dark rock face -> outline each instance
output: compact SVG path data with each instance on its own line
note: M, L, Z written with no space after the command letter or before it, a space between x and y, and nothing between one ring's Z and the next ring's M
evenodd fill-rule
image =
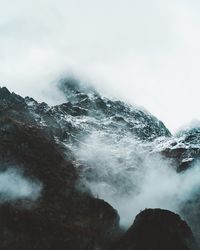
M94 131L104 131L106 137L110 136L118 140L127 134L133 135L138 141L151 143L161 137L167 140L173 140L169 131L162 122L144 110L126 104L120 101L112 100L101 96L93 89L89 87L84 87L74 79L63 80L60 87L66 95L67 102L50 108L46 103L39 103L30 97L22 98L14 93L10 93L6 88L0 88L0 173L14 167L21 170L24 176L32 180L38 181L42 186L42 190L38 200L34 202L29 199L17 199L11 202L7 201L0 204L0 249L5 250L34 250L67 250L107 250L110 246L111 242L115 242L117 237L121 236L121 230L119 226L119 217L117 211L106 202L93 196L80 181L82 172L77 168L75 157L68 146L80 143L81 139ZM160 249L193 250L193 237L190 229L178 216L166 211L150 210L144 212L137 217L133 226L117 244L114 249L133 250ZM166 156L173 158L165 147ZM145 245L144 238L148 240L149 245ZM176 154L176 159L180 161L180 155Z
M100 96L93 87L83 84L82 84L77 80L69 78L71 79L65 79L61 81L59 86L61 90L65 93L67 101L75 108L75 107L80 111L78 115L87 114L87 116L95 118L97 120L103 120L110 121L106 123L107 129L111 128L128 133L134 134L137 138L147 140L152 140L158 137L163 136L170 137L171 134L164 124L155 117L146 111L141 108L135 107L128 105L123 102L116 100L111 100L107 98ZM90 124L90 128L92 128L92 124ZM95 123L98 124L98 122Z
M181 173L192 170L195 167L198 171L199 166L200 154L200 129L197 125L197 127L185 129L181 131L173 137L166 141L166 143L161 149L162 154L167 158L172 160L177 169L177 172ZM200 197L199 195L200 191L197 187L192 196L186 201L182 204L180 208L181 214L189 223L193 231L198 244L200 246L200 224L196 222L200 221Z
M196 127L198 128L188 129L179 132L174 138L172 138L169 144L165 149L164 147L163 154L167 157L173 159L174 159L177 164L178 168L176 169L180 172L186 170L191 166L197 161L200 159L200 128Z
M197 249L195 241L193 236L191 230L185 221L181 220L179 216L173 213L166 210L156 209L147 209L137 215L135 221L131 227L120 240L112 249L119 250L145 250L149 249L154 250L193 250Z
M15 167L21 170L29 179L33 179L39 181L42 185L42 191L39 199L34 203L28 199L18 199L12 202L5 202L0 205L0 249L5 250L42 249L40 250L51 249L72 249L70 250L85 249L92 250L98 247L104 247L119 229L118 225L119 217L117 213L109 204L102 200L96 199L89 194L83 192L77 188L78 178L78 174L72 162L66 158L62 149L55 141L53 134L45 127L39 126L32 115L29 111L23 99L16 97L4 88L0 90L0 96L3 100L4 105L4 109L0 116L0 171ZM13 104L13 101L18 103L19 99L19 106Z

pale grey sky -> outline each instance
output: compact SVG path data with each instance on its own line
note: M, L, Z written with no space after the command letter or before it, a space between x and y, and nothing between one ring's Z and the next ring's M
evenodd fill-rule
M53 90L53 83L61 76L71 73L88 80L108 92L126 99L130 102L143 106L163 121L173 131L193 119L200 119L200 101L199 97L200 87L200 2L195 0L87 0L0 0L0 83L23 95L31 95L40 100L50 98L52 94L58 103L63 99Z

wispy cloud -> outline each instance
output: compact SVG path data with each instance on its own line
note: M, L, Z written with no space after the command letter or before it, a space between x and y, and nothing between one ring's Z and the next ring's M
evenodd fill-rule
M6 170L7 171L0 172L0 203L13 201L21 199L29 199L27 200L35 201L40 195L42 188L42 184L37 181L31 180L31 179L24 176L22 172L16 169L16 167L13 167Z
M164 121L173 130L189 120L200 116L198 99L200 77L199 72L200 42L200 19L199 15L200 5L198 1L194 0L189 1L171 0L167 1L149 0L134 1L128 0L109 1L75 0L42 1L8 0L1 3L0 16L0 82L23 95L31 95L40 100L45 99L50 102L60 102L64 100L52 85L64 74L73 72L79 76L84 77L108 92L144 106ZM48 86L53 91L47 90Z
M116 141L115 135L109 136L100 131L91 134L81 145L80 148L74 150L76 157L88 167L89 171L86 168L82 174L83 181L95 196L103 199L110 203L113 207L117 209L120 215L122 226L127 227L131 225L135 216L142 210L148 208L157 208L168 209L177 213L181 213L181 210L188 201L192 202L193 197L198 194L200 187L200 174L199 161L193 167L186 171L181 173L177 173L175 166L169 161L156 154L150 154L147 147L136 140L133 136L128 135Z

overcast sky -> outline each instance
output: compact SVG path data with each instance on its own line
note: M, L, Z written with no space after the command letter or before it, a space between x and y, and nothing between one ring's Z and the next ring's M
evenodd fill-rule
M173 131L194 119L200 119L200 12L200 1L194 0L58 0L0 0L0 83L23 95L31 95L41 101L44 97L49 102L52 95L55 101L62 102L62 98L53 90L53 84L62 76L69 73L85 78L112 94L126 99L130 102L143 106L163 121Z

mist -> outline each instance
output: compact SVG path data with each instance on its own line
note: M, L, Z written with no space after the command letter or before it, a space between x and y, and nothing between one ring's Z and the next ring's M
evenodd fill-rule
M200 163L198 162L191 168L186 171L181 173L177 173L176 168L171 161L165 159L158 154L151 151L151 143L143 143L139 141L131 135L127 135L120 139L106 134L97 130L81 143L81 146L73 149L78 160L87 167L82 174L82 181L91 191L95 197L103 199L111 204L119 212L121 225L126 228L130 226L138 213L146 208L159 208L166 209L181 214L181 208L199 192L200 188Z
M41 183L35 180L32 180L24 176L22 172L13 167L10 168L2 172L0 172L0 203L9 202L13 202L13 201L26 199L30 201L36 201L39 197L41 193L42 187Z
M199 90L200 20L199 16L200 4L195 0L188 1L172 0L167 1L147 0L136 1L124 0L97 1L87 0L83 2L76 0L40 1L10 0L4 1L0 0L1 5L0 14L0 84L24 96L29 95L40 101L45 101L51 104L64 102L63 96L53 86L62 77L72 73L93 83L106 92L121 98L129 102L143 106L159 118L173 131L192 119L200 117L198 96Z

